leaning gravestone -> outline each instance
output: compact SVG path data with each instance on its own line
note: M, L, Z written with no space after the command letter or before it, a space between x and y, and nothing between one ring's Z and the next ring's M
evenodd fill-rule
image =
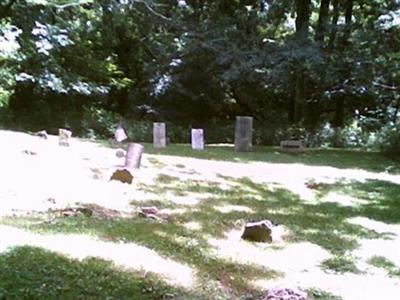
M253 121L253 117L243 116L237 116L236 118L235 135L235 151L240 152L246 152L251 150L252 146L252 141Z
M162 148L166 147L167 140L166 137L166 124L164 123L157 122L153 124L153 146L156 148Z
M141 164L141 159L144 149L144 147L140 144L134 143L130 143L127 150L125 158L125 168L132 169L139 169Z
M204 133L203 129L191 129L191 137L192 149L195 150L204 150Z
M62 146L70 146L69 141L72 135L72 132L69 130L60 128L59 131L59 145Z
M121 182L131 184L133 179L133 171L140 168L141 160L144 148L142 145L134 143L130 143L127 150L125 157L125 164L123 169L119 169L114 172L109 180L117 180Z
M119 143L120 143L128 138L128 137L124 129L121 125L118 125L114 134L115 140Z

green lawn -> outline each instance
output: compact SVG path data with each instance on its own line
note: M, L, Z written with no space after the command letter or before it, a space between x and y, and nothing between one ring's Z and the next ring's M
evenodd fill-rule
M359 247L359 239L387 238L385 234L347 222L349 218L364 217L390 224L400 224L400 186L386 181L373 180L362 182L323 184L318 189L316 198L321 199L331 191L363 200L362 204L354 206L344 206L337 203L327 202L308 203L284 188L271 190L268 185L256 183L248 178L223 177L225 181L234 184L235 188L227 190L220 187L218 183L206 179L181 181L176 177L160 173L153 184L141 184L137 189L162 195L169 193L182 197L189 193L206 194L207 198L194 206L179 205L167 200L148 200L145 205L154 205L160 208L185 208L184 213L175 215L169 222L158 222L141 217L127 218L103 218L80 216L67 218L54 215L51 222L44 222L41 214L23 218L9 217L2 218L1 223L28 229L40 233L68 233L89 234L107 241L127 243L131 242L151 248L160 254L193 267L197 270L200 283L195 289L188 291L166 285L156 274L144 278L136 270L126 271L119 270L109 262L96 258L89 258L81 262L61 256L39 248L29 247L18 247L0 255L0 299L221 299L259 299L262 292L248 284L252 280L284 277L281 272L254 264L244 264L224 259L213 254L209 241L210 237L223 239L225 233L233 229L240 229L247 220L269 219L276 223L285 225L293 234L288 243L309 242L317 245L330 252L332 257L321 264L322 269L337 273L360 273L351 252ZM255 152L238 154L228 147L208 147L205 152L193 151L186 145L172 145L165 149L157 150L146 144L146 153L185 156L216 160L243 161L260 161L278 163L292 163L362 169L369 171L389 171L396 174L400 169L399 164L377 153L337 150L311 150L302 155L289 155L280 153L276 148L256 147ZM388 269L389 276L399 276L399 267L384 258L379 257L371 260L369 264ZM215 206L234 205L250 208L246 211L219 212ZM317 299L337 299L337 297L323 291L308 290ZM202 224L198 230L192 230L185 227L188 222ZM163 166L162 160L153 159L154 168ZM218 282L225 286L222 290L209 283ZM132 199L132 206L144 205L139 200ZM178 164L174 167L185 169L184 165Z
M314 166L330 166L344 169L348 168L379 172L400 173L400 163L377 152L370 152L358 150L330 149L308 149L301 155L297 155L282 153L278 147L255 146L251 152L245 153L239 153L235 152L233 147L227 146L206 146L206 151L200 151L192 150L190 145L184 144L173 144L161 149L156 149L150 144L144 143L146 153L200 158L203 159L227 161L246 162L255 161L275 163L296 163Z

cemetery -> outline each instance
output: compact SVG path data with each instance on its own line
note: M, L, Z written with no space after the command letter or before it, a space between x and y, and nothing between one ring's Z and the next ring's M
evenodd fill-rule
M0 300L398 300L400 296L400 1L306 0L287 1L245 0L175 0L0 0Z
M168 129L164 123L154 123L153 143L133 143L122 128L117 126L112 141L102 144L74 137L72 132L60 129L58 137L41 131L35 134L0 130L0 139L3 146L0 228L1 243L0 252L0 274L5 277L4 262L19 273L34 260L38 260L51 275L65 277L63 270L53 269L52 260L83 277L86 286L96 283L83 273L94 272L102 279L107 269L113 270L112 279L124 284L114 288L119 298L128 292L136 293L145 300L160 297L194 299L216 299L221 296L233 299L284 299L341 299L372 299L384 283L386 295L394 295L398 289L399 264L398 250L400 228L393 223L400 214L398 197L400 178L400 165L375 153L349 151L340 153L330 150L303 149L294 153L279 146L273 147L252 146L252 119L237 117L234 133L235 145L206 145L207 132L200 129L191 129L188 144L165 144ZM71 295L87 294L79 288L72 288ZM360 154L369 164L358 164ZM51 295L68 295L61 291L53 290ZM138 283L144 287L139 291L134 291ZM93 294L102 297L97 291Z

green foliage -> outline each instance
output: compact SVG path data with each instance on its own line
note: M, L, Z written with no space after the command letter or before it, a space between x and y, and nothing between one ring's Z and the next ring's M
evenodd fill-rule
M300 34L293 24L308 22L293 1L272 1L267 5L262 1L187 1L186 6L178 5L177 1L102 1L6 1L0 5L3 12L0 16L0 40L14 30L15 50L6 52L0 49L0 81L2 88L0 95L0 105L9 109L13 123L23 128L57 126L68 123L74 131L87 136L107 136L114 116L137 122L165 121L169 124L171 141L183 141L187 139L187 128L200 127L206 128L210 142L231 142L232 122L236 115L253 115L257 121L255 144L277 144L281 138L290 138L292 126L303 129L301 135L311 145L343 146L347 147L376 146L372 135L397 118L400 77L399 27L390 18L398 13L400 4L394 1L353 5L351 23L344 26L333 23L334 8L330 5L326 15L319 15L319 2L311 7L310 29ZM149 134L144 125L133 129L132 135L141 140L150 141ZM322 129L329 122L335 134L327 137ZM340 16L345 15L346 4L342 3L337 7ZM385 144L396 144L392 137ZM59 117L60 109L65 116Z
M379 137L381 148L384 152L390 155L395 157L399 157L400 153L400 126L392 126L388 125L390 126L385 126L382 130Z
M111 263L95 258L88 258L80 262L40 248L24 246L12 249L0 255L0 299L7 299L162 299L164 294L175 291L171 288L167 287L152 276L144 278L135 273L118 271Z

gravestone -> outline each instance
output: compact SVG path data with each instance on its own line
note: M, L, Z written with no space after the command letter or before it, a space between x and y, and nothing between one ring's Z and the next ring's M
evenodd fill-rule
M157 122L153 124L153 146L156 148L162 148L166 147L167 140L166 137L166 124L164 123Z
M125 168L130 169L139 169L141 164L141 159L144 149L144 147L140 144L134 143L130 143L127 150L125 158Z
M37 132L34 134L40 138L44 139L48 139L48 135L46 131L47 130L42 130Z
M267 220L261 220L263 221L251 222L247 223L245 226L244 231L242 235L242 239L243 239L256 242L271 242L273 241L272 236L272 230L274 226L271 221Z
M299 140L285 140L280 142L280 147L283 152L295 154L300 154L304 152L304 148L303 141Z
M204 150L204 133L203 129L191 129L191 139L192 149L195 150Z
M116 141L119 143L127 139L128 137L124 129L121 125L118 125L118 126L115 131L114 136Z
M59 145L62 146L70 146L69 141L70 137L72 136L72 132L71 131L66 129L60 128L59 131Z
M282 287L278 286L268 290L267 294L261 299L264 300L306 300L309 298L308 297L307 293L297 288Z
M125 164L123 169L119 169L114 172L109 180L117 180L121 182L131 184L133 179L133 171L140 168L141 163L141 159L144 149L142 145L134 143L130 143L127 150L125 157Z
M246 152L251 150L252 146L252 141L253 121L253 117L245 116L237 116L236 118L235 135L235 151L240 152Z

